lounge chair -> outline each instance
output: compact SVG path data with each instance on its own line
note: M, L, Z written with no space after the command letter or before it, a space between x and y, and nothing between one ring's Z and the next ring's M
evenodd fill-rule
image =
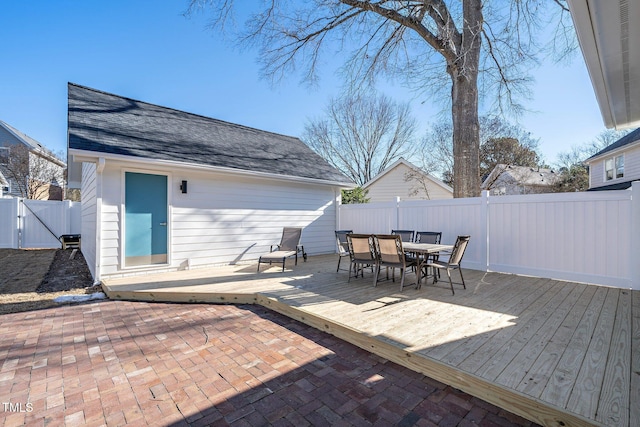
M258 273L260 270L260 264L265 263L282 262L282 271L285 271L285 262L287 258L295 256L295 265L297 265L298 253L301 252L306 263L307 255L303 247L300 243L301 238L302 228L292 227L284 227L280 244L275 245L271 245L270 252L259 257L258 268Z

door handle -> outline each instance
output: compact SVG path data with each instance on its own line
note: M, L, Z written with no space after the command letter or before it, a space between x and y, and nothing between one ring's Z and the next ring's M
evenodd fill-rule
M160 222L159 225L162 226L167 226L167 222Z

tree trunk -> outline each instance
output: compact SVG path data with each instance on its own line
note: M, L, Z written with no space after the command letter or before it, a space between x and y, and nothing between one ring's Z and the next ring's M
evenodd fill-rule
M454 197L477 197L480 193L479 162L479 132L477 79L471 79L467 76L456 77L452 76L453 81L452 90L453 142L454 164L453 170L454 176Z
M463 13L464 21L462 37L458 46L459 51L454 60L448 64L448 72L452 80L453 151L454 155L454 197L475 197L480 195L479 158L478 82L479 64L483 20L481 0L463 0Z

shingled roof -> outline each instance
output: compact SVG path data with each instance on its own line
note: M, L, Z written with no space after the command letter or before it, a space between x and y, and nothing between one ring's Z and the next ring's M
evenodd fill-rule
M176 161L194 164L333 182L352 186L351 181L297 138L255 129L219 120L126 98L75 84L68 83L68 149L157 160Z
M605 154L620 148L631 144L637 142L640 138L640 128L638 128L624 136L615 142L606 147L586 160L587 164L591 160Z

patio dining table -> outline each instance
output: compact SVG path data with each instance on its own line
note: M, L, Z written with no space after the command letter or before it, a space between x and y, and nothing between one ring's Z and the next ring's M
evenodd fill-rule
M451 251L454 246L452 245L421 243L413 243L407 242L402 245L404 251L416 254L417 264L416 268L417 270L417 278L416 289L420 289L421 285L421 274L423 265L430 254L435 254L444 251Z

